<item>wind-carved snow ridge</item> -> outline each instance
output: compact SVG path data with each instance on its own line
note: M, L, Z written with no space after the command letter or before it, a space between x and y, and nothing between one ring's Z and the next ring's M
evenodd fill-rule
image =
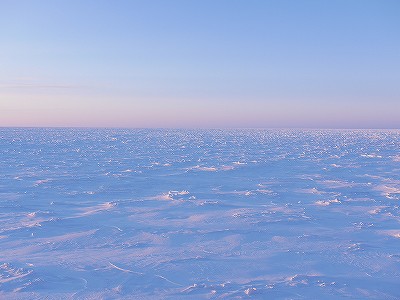
M2 128L0 136L0 299L298 299L399 299L400 229L400 130L341 130L239 129L235 130L87 129L34 129Z
M332 204L340 204L341 202L341 201L337 199L332 199L334 200L320 200L315 202L316 205L323 206L328 206Z
M190 191L184 190L180 191L169 191L153 197L149 197L148 199L153 200L173 200L182 199L191 193L188 192ZM189 199L194 199L194 196L190 196Z
M386 185L379 185L375 187L375 190L380 191L382 195L389 199L397 199L398 201L399 197L398 194L400 194L400 184L396 185L390 185L392 186Z
M204 166L196 165L186 169L189 171L191 170L208 172L227 171L230 171L235 169L235 163L232 164L234 165L229 165L213 166Z
M80 209L84 212L78 215L82 216L94 214L110 210L111 209L116 206L116 203L108 202L106 202L101 204L89 207L87 207Z
M17 268L8 263L4 263L0 265L0 273L1 271L0 278L0 284L4 286L8 283L14 283L20 281L25 277L29 276L33 271L22 268Z

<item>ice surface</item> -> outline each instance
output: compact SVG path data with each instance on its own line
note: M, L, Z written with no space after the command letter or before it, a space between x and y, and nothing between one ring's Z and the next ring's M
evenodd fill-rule
M400 131L358 130L142 130L80 129L34 129L2 128L0 136L0 298L9 299L325 299L400 299L400 158Z

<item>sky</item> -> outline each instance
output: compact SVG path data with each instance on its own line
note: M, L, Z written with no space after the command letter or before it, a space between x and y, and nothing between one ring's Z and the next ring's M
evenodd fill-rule
M400 0L336 0L332 1L310 0L144 0L140 1L66 0L0 0L0 126L57 127L165 127L169 128L204 127L298 127L325 128L400 128Z

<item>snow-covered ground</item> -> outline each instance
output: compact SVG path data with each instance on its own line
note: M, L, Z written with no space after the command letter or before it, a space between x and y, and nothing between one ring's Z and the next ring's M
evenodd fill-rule
M4 129L0 130L0 298L11 299L321 299L400 299L400 131L347 130L161 130L61 129Z

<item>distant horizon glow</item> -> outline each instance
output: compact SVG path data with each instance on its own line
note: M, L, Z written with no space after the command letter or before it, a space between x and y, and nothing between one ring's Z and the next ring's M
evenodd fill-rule
M56 3L46 0L38 3L26 1L6 1L1 4L0 21L2 36L0 79L0 127L85 127L138 128L394 128L400 128L400 56L400 41L398 37L400 5L397 1L378 2L374 1L337 1L333 3L278 1L261 2L229 1L203 1L198 3L175 0L167 3L157 0L144 3L140 1L122 1L117 5L102 1L73 1Z

